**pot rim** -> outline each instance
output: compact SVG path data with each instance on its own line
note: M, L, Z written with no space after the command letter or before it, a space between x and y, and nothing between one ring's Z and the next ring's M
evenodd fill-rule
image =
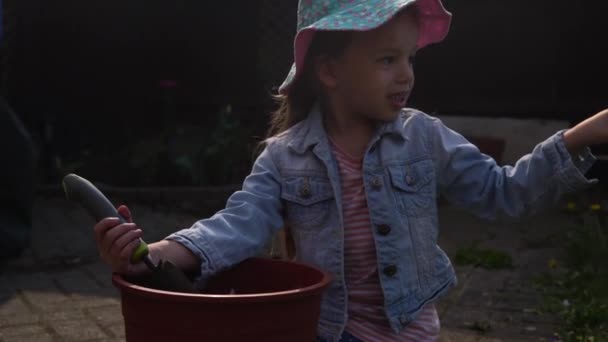
M276 301L286 301L319 294L328 286L332 279L332 277L329 273L307 264L293 261L258 258L250 258L254 259L270 260L276 262L293 264L314 270L322 275L320 281L308 286L291 290L250 294L217 294L187 293L159 290L138 285L131 283L124 279L122 275L115 273L112 274L112 282L122 293L126 293L137 296L176 302L205 303L237 304Z

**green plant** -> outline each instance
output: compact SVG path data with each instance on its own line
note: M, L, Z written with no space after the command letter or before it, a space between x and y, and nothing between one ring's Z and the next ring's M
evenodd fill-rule
M583 272L571 270L562 270L561 272L547 273L537 279L537 285L545 294L545 303L540 311L556 313L560 316L562 323L559 334L566 341L608 341L608 304L607 287L608 283L605 278L599 277L595 273L587 271Z
M552 270L542 275L536 281L536 286L545 293L545 304L542 310L555 313L560 316L563 323L559 332L561 338L567 341L608 341L608 268L606 262L608 255L608 251L605 238L606 234L606 225L601 216L599 210L592 210L582 214L578 224L569 229L565 237L567 254L564 268Z
M608 274L608 243L606 237L608 233L606 224L604 214L600 212L599 207L594 207L588 211L582 213L577 225L568 231L567 236L567 248L569 267L576 269L588 269L595 273Z
M106 173L92 178L106 179L115 184L134 186L194 186L236 183L241 182L251 166L255 143L254 138L254 128L243 124L238 113L233 112L230 106L225 106L212 117L206 125L189 124L175 122L167 125L164 130L155 136L144 139L136 139L112 156L103 155L94 162L89 162L85 174ZM117 173L111 177L107 173Z
M499 269L512 268L513 265L511 256L504 252L490 249L483 249L479 247L479 241L475 241L469 246L458 250L455 256L455 262L459 265L472 265L476 267L482 267L488 269Z
M242 124L238 117L232 110L230 106L228 106L218 114L218 122L215 129L211 131L209 138L209 142L202 151L202 155L203 163L206 167L207 181L211 183L226 183L245 175L252 161L253 153L255 146L253 139L253 129Z

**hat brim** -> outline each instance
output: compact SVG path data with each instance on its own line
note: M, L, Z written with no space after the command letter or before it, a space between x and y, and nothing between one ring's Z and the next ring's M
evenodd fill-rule
M292 65L287 77L279 88L279 93L285 95L293 82L300 75L308 49L316 31L367 31L375 29L387 22L406 7L415 4L419 12L420 30L417 47L422 48L430 44L437 43L445 39L449 31L452 15L445 8L440 0L396 0L394 1L382 1L386 6L371 6L367 4L360 4L350 7L326 17L300 30L296 35L294 43L294 53L295 61ZM356 18L363 16L373 19L365 21L356 20Z

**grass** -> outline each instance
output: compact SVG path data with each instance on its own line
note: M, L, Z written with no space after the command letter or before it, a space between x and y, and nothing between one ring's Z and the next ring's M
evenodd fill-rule
M545 294L545 305L541 310L558 314L563 322L558 335L565 341L583 341L587 342L608 341L608 246L606 241L607 227L602 214L597 207L594 209L582 214L577 225L568 231L564 238L567 253L563 261L563 266L558 266L553 262L554 269L540 276L536 283L537 287Z
M479 241L474 241L470 246L459 249L456 253L454 260L457 265L471 265L488 269L508 269L513 268L513 265L511 256L504 252L491 249L483 249L479 247Z

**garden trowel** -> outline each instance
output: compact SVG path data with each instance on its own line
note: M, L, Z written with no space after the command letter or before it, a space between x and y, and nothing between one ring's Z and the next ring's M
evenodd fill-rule
M198 292L188 277L177 267L170 262L161 260L156 265L150 257L148 246L142 239L131 257L131 262L135 263L144 262L152 272L148 275L138 277L139 283L145 286L161 290L178 292L193 293ZM96 221L100 220L107 217L117 217L122 223L126 222L113 205L91 182L75 174L69 174L63 178L62 185L67 198L82 205Z

